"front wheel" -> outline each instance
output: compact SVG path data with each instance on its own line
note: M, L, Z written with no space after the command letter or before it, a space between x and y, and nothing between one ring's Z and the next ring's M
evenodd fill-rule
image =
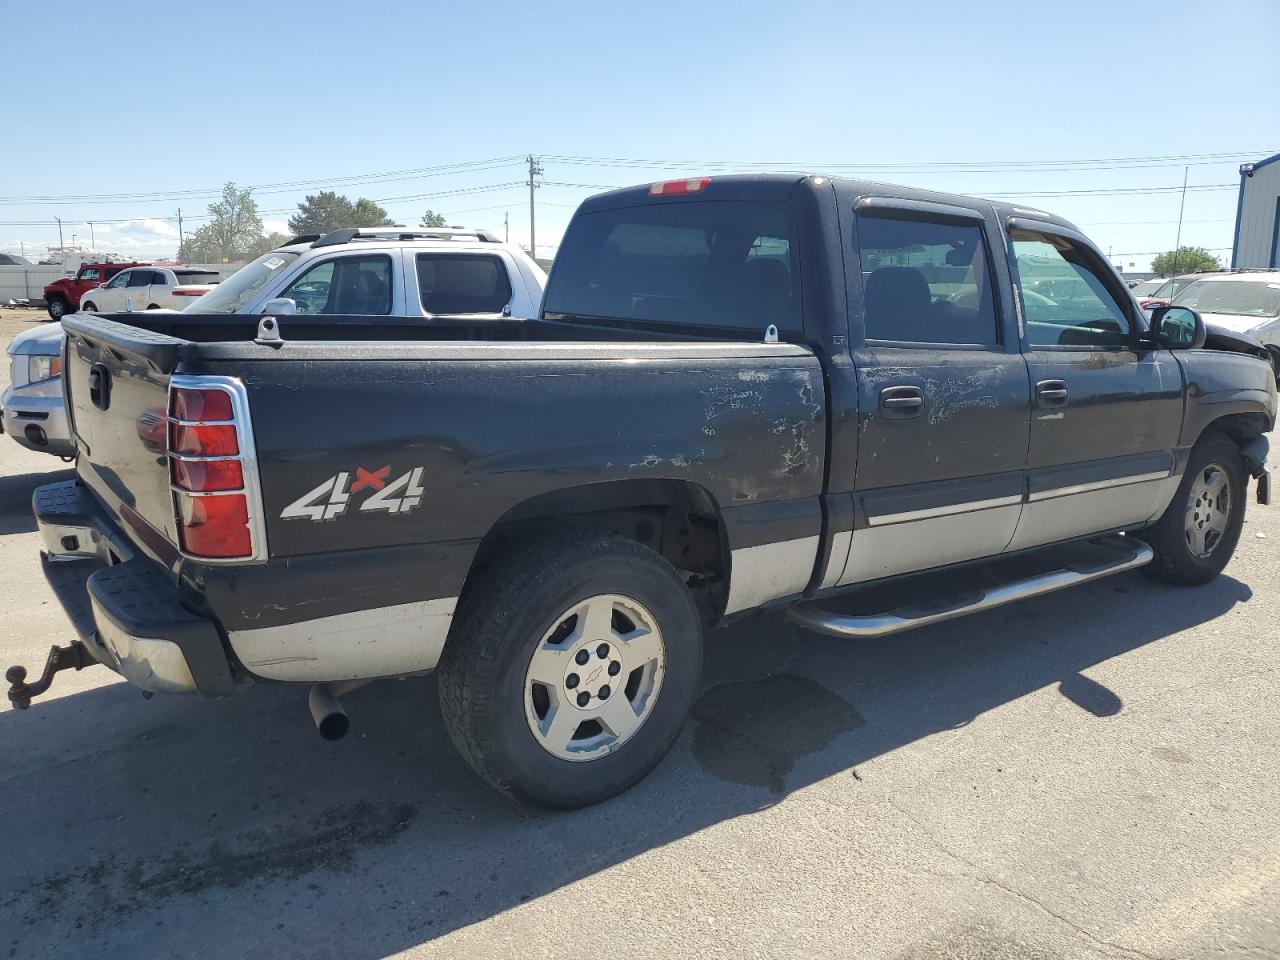
M87 302L81 304L80 311L83 312L87 312L92 313L97 311L97 307L95 303L91 302Z
M692 704L700 674L702 651L701 623L692 597L675 569L652 549L615 535L591 535L543 540L494 565L467 593L438 671L444 725L461 756L479 775L502 792L526 803L567 810L602 801L630 787L654 768L672 744Z
M47 302L47 311L52 320L56 321L60 321L67 311L67 302L59 297L55 297Z
M1228 563L1238 543L1244 519L1247 481L1243 460L1235 443L1221 435L1211 433L1202 438L1191 451L1186 470L1175 496L1158 522L1140 535L1149 542L1155 553L1154 561L1146 568L1150 575L1169 583L1191 585L1206 583L1218 576Z

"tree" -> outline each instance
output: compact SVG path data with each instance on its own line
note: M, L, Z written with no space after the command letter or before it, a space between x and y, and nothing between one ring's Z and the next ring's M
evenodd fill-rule
M388 225L392 223L387 211L371 200L359 198L354 204L345 197L330 191L323 191L315 195L309 195L298 205L299 213L289 219L289 226L297 235L312 234L323 234L333 230L351 227L368 227Z
M242 260L260 242L263 235L263 227L249 189L241 190L231 181L224 185L221 200L208 206L210 221L196 231L180 245L179 257L190 262L217 262Z
M428 208L424 214L420 222L421 227L435 228L448 226L444 216Z
M1177 250L1164 253L1156 257L1152 262L1152 271L1162 276L1216 271L1221 269L1220 261L1203 248L1182 246Z

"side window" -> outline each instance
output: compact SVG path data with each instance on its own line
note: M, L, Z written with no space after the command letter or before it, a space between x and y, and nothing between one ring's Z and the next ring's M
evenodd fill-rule
M118 289L124 287L129 281L132 271L123 271L115 276L106 286L110 289Z
M279 296L294 299L300 314L381 315L391 313L391 260L383 255L345 257L322 262L306 271Z
M79 280L90 281L98 281L100 277L99 272L96 268L87 268L82 270L78 278Z
M1016 228L1011 231L1011 241L1017 265L1028 340L1031 344L1086 347L1095 346L1115 347L1129 345L1132 328L1128 311L1107 287L1101 262L1085 247L1057 235Z
M129 272L129 279L126 286L133 287L141 287L146 286L152 282L152 271L148 270L134 270Z
M417 254L416 269L422 306L430 314L500 313L511 300L512 290L505 265L501 258L489 255L477 256L454 254Z
M866 335L867 339L928 343L995 345L999 340L992 283L980 226L976 223L862 214L858 218L858 233L864 293Z

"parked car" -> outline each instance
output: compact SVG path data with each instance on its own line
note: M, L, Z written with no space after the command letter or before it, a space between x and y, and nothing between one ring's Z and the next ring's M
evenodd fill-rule
M418 322L437 322L457 316L473 319L536 316L547 275L519 247L502 243L485 231L456 228L406 229L402 228L350 229L298 240L258 258L215 286L185 282L214 275L183 268L134 267L117 273L108 284L83 294L87 312L168 307L203 313L242 313L269 309L280 314L348 313L367 326L375 316L415 317ZM74 449L66 425L60 388L54 383L30 387L31 401L14 406L12 437L32 449L65 455ZM63 332L57 323L19 333L9 350L60 358ZM36 432L16 412L21 409L43 419Z
M1202 276L1175 296L1174 304L1196 310L1211 324L1254 337L1266 348L1278 378L1280 378L1280 271L1261 271L1257 272L1223 273Z
M844 638L878 637L1142 566L1169 583L1203 584L1224 569L1240 537L1250 476L1268 501L1267 435L1276 421L1276 384L1265 361L1209 348L1194 310L1162 307L1149 322L1098 249L1064 219L1003 204L854 180L761 175L683 180L620 190L586 200L568 225L537 321L458 316L439 323L326 316L162 314L69 317L66 383L78 451L77 479L38 488L34 502L49 577L80 637L54 652L39 682L12 668L10 700L24 707L62 670L102 662L145 690L225 695L265 680L313 684L309 704L322 736L341 737L349 723L337 696L364 680L437 670L444 725L462 756L482 778L512 797L551 807L578 807L623 791L656 765L674 740L697 692L704 630L768 607L784 607L804 626ZM1066 273L1082 281L1066 306L1024 287ZM916 574L978 564L985 587ZM886 610L881 584L910 577L909 605ZM834 613L821 601L850 591L863 594L866 613Z
M1146 280L1137 280L1129 282L1130 289L1135 298L1140 299L1153 296L1163 287L1170 282L1167 278L1160 277Z
M63 331L58 323L48 323L22 332L15 337L8 348L10 363L10 381L0 398L0 420L4 429L16 442L29 449L69 458L75 453L66 418L61 379Z
M0 253L0 266L33 266L30 260L22 256Z
M1200 273L1196 274L1180 275L1165 280L1151 293L1139 292L1135 287L1134 294L1143 310L1148 311L1157 306L1170 304L1176 298L1177 294L1199 278L1216 275L1211 273Z
M108 312L153 309L183 309L213 289L220 280L220 275L215 271L180 267L136 266L117 273L107 282L83 294L81 309L87 312Z
M83 294L110 280L121 271L140 265L136 262L118 263L110 262L84 263L73 276L60 278L43 287L43 293L49 315L55 321L60 320L64 314L78 310Z
M256 259L188 309L200 313L337 314L431 318L446 317L491 318L536 316L547 276L519 246L503 243L487 231L456 228L388 228L345 229L287 244Z

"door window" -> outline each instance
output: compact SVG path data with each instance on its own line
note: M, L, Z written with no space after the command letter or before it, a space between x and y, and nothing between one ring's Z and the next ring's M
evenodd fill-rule
M106 284L106 288L111 289L118 289L124 287L129 281L132 271L123 271L115 276L110 282Z
M388 315L391 311L391 259L382 255L348 257L322 262L306 271L279 296L294 300L299 314Z
M865 306L865 332L867 339L914 343L996 345L999 341L992 282L980 225L973 223L888 216L863 212L858 218L858 233Z
M146 286L152 282L152 271L148 270L134 270L129 273L128 287L142 287Z
M1124 347L1131 343L1132 326L1128 311L1108 287L1103 266L1087 247L1058 235L1015 227L1011 232L1011 242L1017 264L1028 342L1040 346L1101 347Z
M85 268L80 273L77 279L87 281L98 281L100 278L99 271L95 268Z
M430 314L500 313L511 300L512 290L505 265L499 257L488 255L481 256L417 254L416 269L422 306Z

